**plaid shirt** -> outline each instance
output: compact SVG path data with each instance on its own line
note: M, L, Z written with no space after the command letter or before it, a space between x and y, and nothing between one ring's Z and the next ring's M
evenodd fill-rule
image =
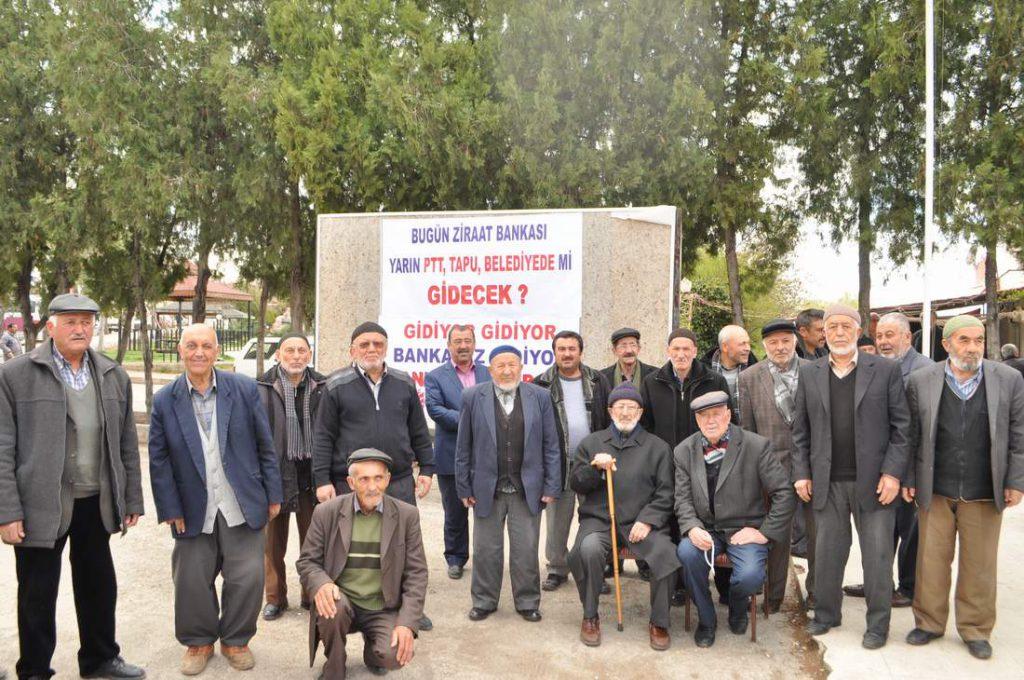
M66 385L78 392L83 391L89 384L91 376L89 362L88 353L84 353L78 372L74 371L71 365L58 350L55 344L53 344L53 360L59 375Z
M202 393L197 390L186 375L186 381L192 401L193 408L197 421L203 429L205 433L209 438L213 419L216 411L216 372L214 371L211 376L211 383L205 393Z
M979 387L983 377L982 364L979 363L978 370L969 378L963 382L958 381L952 371L948 359L945 368L945 379L947 384L960 399L965 401L970 399Z

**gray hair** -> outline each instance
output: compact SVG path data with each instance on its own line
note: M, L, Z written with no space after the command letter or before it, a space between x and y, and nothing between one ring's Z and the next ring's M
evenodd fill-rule
M735 336L738 332L742 332L746 333L746 330L740 326L736 325L726 325L718 332L718 344L720 346L729 341L731 337Z
M894 324L898 326L902 332L910 333L911 329L909 321L904 314L897 312L890 312L880 317L877 322L878 325L887 324Z
M1019 351L1016 345L1011 343L1009 343L1002 345L1000 352L1002 359L1005 360L1013 358L1017 358L1019 355Z

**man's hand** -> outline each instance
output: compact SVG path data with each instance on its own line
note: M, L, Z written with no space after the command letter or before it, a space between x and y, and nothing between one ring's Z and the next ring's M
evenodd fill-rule
M729 543L735 545L741 545L752 544L765 545L770 541L757 529L752 527L745 527L734 534Z
M805 502L810 502L812 494L812 481L808 479L803 480L799 480L794 483L794 487L798 496Z
M396 655L398 663L402 666L406 665L412 660L414 653L414 636L412 631L408 626L398 625L393 630L391 641L391 647L397 647L397 651Z
M548 505L549 505L555 502L555 497L551 496L542 496L540 500L543 504Z
M598 469L606 471L610 469L613 471L617 471L617 467L615 465L615 459L610 454L604 453L599 453L595 455L590 464Z
M902 487L902 496L904 500L908 503L913 503L916 493L916 489L913 487Z
M688 532L688 536L695 547L703 551L711 549L713 545L713 541L709 532L700 527L694 527Z
M25 536L24 528L22 520L17 520L6 524L0 525L0 539L3 543L11 545L16 545L21 543Z
M417 497L422 499L428 494L432 485L432 476L420 475L417 479Z
M876 489L876 493L879 497L879 502L883 505L887 505L893 502L899 494L900 489L899 480L891 475L886 474L882 474Z
M470 497L461 499L464 507L468 508L472 508L476 503L475 497Z
M185 523L183 518L173 518L165 521L166 524L170 525L175 533L180 535L185 533Z
M134 513L126 516L123 520L123 527L126 529L131 528L136 526L140 517L139 513Z
M316 491L317 499L320 503L324 503L334 498L336 494L333 484L328 484L317 487Z
M1004 489L1005 507L1012 507L1019 504L1024 497L1024 493L1020 490L1009 488Z
M336 601L341 599L341 590L334 582L324 583L316 593L314 599L317 611L320 616L327 619L332 619L337 613L337 608Z
M268 511L268 522L273 520L280 514L281 508L281 503L277 503L275 504L270 504Z
M647 524L637 521L632 527L627 540L631 543L638 543L643 541L649 534L651 530L651 526Z

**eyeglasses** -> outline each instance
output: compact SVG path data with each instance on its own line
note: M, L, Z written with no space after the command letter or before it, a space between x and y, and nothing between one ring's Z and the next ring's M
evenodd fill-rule
M640 406L633 404L626 404L618 403L609 408L611 411L622 414L630 414L635 413L641 410Z

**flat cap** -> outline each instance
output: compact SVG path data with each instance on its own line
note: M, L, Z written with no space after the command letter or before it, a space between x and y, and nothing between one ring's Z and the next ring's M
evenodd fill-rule
M845 316L850 318L855 321L858 326L861 326L861 318L859 312L855 309L847 305L839 304L832 304L826 310L823 319L826 323L831 316Z
M511 345L505 345L500 345L491 350L489 354L489 361L493 361L495 357L501 354L508 353L513 354L522 361L522 354L519 349Z
M773 333L780 332L788 332L795 335L797 333L795 323L790 320L782 318L775 318L765 324L761 330L761 336L764 338Z
M943 328L942 339L948 339L952 334L961 329L974 327L984 329L984 324L976 317L966 314L953 317L946 322Z
M696 398L691 401L690 406L691 412L696 413L711 408L723 405L729 406L729 396L725 391L718 390L707 393Z
M57 296L52 299L48 308L50 315L56 315L66 313L87 313L98 314L100 310L96 302L87 296L68 293Z
M629 337L633 337L639 342L641 336L638 330L628 327L624 327L614 331L611 335L611 345L616 345L619 340Z
M352 332L351 339L353 341L360 335L367 333L378 333L387 338L387 331L380 325L371 321L367 321L357 326Z
M377 449L369 448L363 448L355 451L350 454L347 460L347 466L351 467L354 464L367 461L376 461L384 463L387 468L391 470L394 462L390 456Z
M625 381L610 392L607 403L609 408L613 406L617 401L624 400L632 400L642 407L643 401L641 394L630 381Z
M865 335L861 335L856 342L856 347L863 347L867 346L876 347L875 341L869 336Z

